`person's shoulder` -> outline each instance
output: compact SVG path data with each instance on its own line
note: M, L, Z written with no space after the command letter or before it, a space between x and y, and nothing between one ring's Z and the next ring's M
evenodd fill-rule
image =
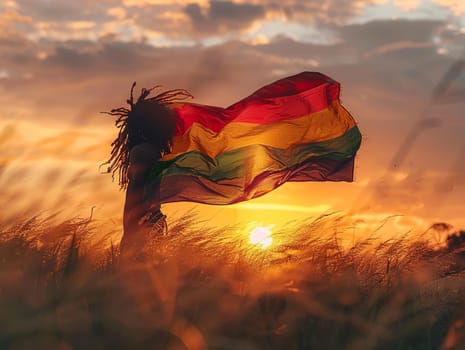
M152 144L148 142L144 142L136 145L131 148L130 155L130 163L137 163L154 161L160 158L160 151L157 147Z

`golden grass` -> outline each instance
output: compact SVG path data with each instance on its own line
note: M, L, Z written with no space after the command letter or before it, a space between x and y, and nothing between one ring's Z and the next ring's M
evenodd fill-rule
M96 222L77 218L54 225L53 220L36 217L1 228L0 236L0 349L236 349L426 349L461 349L465 341L465 275L457 267L458 255L449 251L433 251L427 242L420 240L367 238L343 243L343 220L335 215L323 216L283 228L274 234L272 248L264 250L252 247L241 227L214 228L198 221L195 214L189 213L170 222L170 236L154 238L153 256L145 261L127 262L120 258L118 246L111 243L111 233L104 235Z

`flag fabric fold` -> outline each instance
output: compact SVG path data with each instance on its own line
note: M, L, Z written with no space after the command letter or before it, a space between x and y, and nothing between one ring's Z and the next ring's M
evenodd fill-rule
M361 135L354 119L339 101L340 84L323 74L314 72L305 72L277 81L262 88L240 101L226 108L189 103L177 103L170 106L175 114L177 121L177 129L172 141L172 150L153 166L148 181L157 186L146 186L157 191L148 191L147 195L162 203L182 201L190 201L209 204L230 204L251 199L266 194L288 181L353 181L354 158L361 142Z

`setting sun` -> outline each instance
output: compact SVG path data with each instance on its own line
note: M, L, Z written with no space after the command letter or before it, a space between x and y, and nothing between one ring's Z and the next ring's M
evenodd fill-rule
M272 243L271 230L271 226L266 226L268 227L257 227L253 229L250 235L250 243L256 245L260 245L262 249L265 249L269 247Z

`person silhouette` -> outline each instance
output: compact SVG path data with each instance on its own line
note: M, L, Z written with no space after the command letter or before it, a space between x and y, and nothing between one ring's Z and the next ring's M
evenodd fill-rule
M167 234L166 216L161 212L161 206L158 197L158 181L148 181L149 174L156 162L171 150L171 140L176 130L176 115L170 107L170 103L192 97L190 93L182 89L169 90L152 97L148 97L158 86L148 89L142 88L140 95L135 101L133 93L136 83L134 82L131 88L130 97L127 101L131 109L120 107L104 113L118 117L114 124L119 128L118 136L112 143L111 155L108 161L103 164L108 164L107 172L118 173L120 188L126 190L123 218L123 234L120 245L121 254L136 253L140 255L152 243L154 236Z

